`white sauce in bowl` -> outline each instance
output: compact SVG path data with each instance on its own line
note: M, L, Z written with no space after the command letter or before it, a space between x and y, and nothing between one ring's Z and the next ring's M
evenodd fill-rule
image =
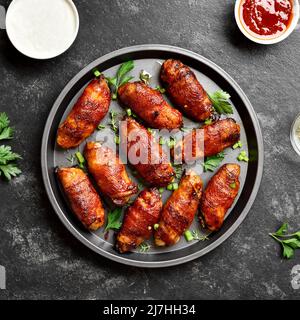
M78 13L74 4L71 0L13 0L7 11L6 20L6 26L8 37L16 48L24 54L30 57L40 59L46 59L55 57L67 50L74 41L78 33L79 21Z

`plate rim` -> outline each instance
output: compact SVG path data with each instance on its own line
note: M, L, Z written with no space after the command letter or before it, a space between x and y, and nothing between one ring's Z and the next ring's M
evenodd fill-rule
M57 98L52 106L47 119L42 137L41 152L41 166L43 182L45 187L48 198L56 214L67 229L82 243L90 249L104 257L119 263L131 266L147 268L158 268L174 266L185 263L200 257L212 251L231 236L241 224L249 212L255 200L260 187L263 174L264 154L263 136L257 115L250 101L244 92L235 80L225 71L215 63L199 54L189 50L175 46L159 44L146 44L127 47L108 53L96 59L87 65L74 76L65 86ZM163 51L181 54L185 55L209 66L226 79L235 90L247 108L257 137L258 161L255 182L248 200L240 215L224 234L206 247L196 252L189 255L171 260L163 261L141 261L128 259L124 256L117 256L112 254L97 246L81 235L65 216L58 203L55 197L52 189L48 172L47 159L47 148L50 128L56 113L63 99L73 85L88 72L107 60L124 54L128 54L133 52L146 51Z

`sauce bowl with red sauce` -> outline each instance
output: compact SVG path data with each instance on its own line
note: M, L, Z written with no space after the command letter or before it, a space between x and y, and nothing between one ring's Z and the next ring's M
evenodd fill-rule
M275 44L285 39L293 32L297 25L299 20L299 0L237 0L235 6L235 18L239 28L244 35L249 39L257 43L264 44Z

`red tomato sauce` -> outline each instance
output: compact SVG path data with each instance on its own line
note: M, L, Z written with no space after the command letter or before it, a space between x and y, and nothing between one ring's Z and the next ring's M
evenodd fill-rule
M267 36L278 35L285 32L289 26L292 20L293 16L293 0L245 0L242 6L242 15L244 22L251 31L259 35L263 36Z

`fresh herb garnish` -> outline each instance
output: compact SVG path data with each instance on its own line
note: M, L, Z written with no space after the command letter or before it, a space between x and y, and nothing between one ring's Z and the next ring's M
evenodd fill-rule
M238 148L242 148L243 146L242 142L240 141L239 141L232 146L232 147L234 150Z
M106 224L105 232L111 229L117 230L120 229L120 228L122 224L121 218L122 212L122 208L117 208L112 211L111 210L108 214L107 226Z
M73 166L73 164L76 158L74 154L72 154L66 158Z
M294 255L294 251L297 249L300 249L300 231L298 231L294 233L288 234L288 225L289 224L285 223L274 233L269 233L270 236L274 239L281 244L283 251L283 257L287 259L291 259Z
M219 154L213 156L207 157L203 165L204 169L205 172L210 171L212 172L218 167L225 157L225 156L224 152L220 152Z
M181 165L174 165L173 163L173 166L175 173L177 179L180 179L182 175L183 171L183 169Z
M176 139L174 137L170 137L169 142L168 140L167 144L169 148L174 148L174 147L176 144Z
M17 167L15 163L11 163L11 162L21 158L22 157L18 154L11 151L11 147L9 146L1 145L0 148L0 177L2 174L9 180L11 180L11 178L16 176L20 174L21 170Z
M95 77L99 77L101 74L101 72L99 70L95 69L94 71L94 75Z
M203 241L208 240L208 236L204 235L203 237L198 230L192 230L194 231L186 230L184 234L186 241L190 242L194 240L201 241Z
M156 86L155 90L159 91L162 95L163 94L167 91L165 89L160 86Z
M167 190L172 191L174 191L178 189L179 188L178 183L174 182L175 183L172 183L167 186Z
M209 118L205 120L204 123L205 125L209 125L212 124L213 120L210 118Z
M237 158L238 162L239 161L249 162L249 159L247 155L246 151L241 151Z
M14 129L9 126L10 122L9 118L7 117L6 113L2 112L4 113L0 113L0 140L12 139L13 137Z
M158 222L156 225L155 223L153 227L155 231L158 230L159 226Z
M233 110L232 106L228 100L230 99L230 95L226 92L222 90L219 90L211 94L208 94L211 101L216 112L220 114L233 114Z
M127 116L131 116L132 115L132 111L129 107L127 110L126 108L126 112Z
M119 130L117 121L118 113L115 111L110 111L111 122L110 123L112 130L116 133L118 133L118 129Z
M161 187L160 189L159 187L159 191L162 195L163 192L164 194L165 188Z
M164 145L166 142L166 140L162 137L159 138L159 143L160 145Z
M80 153L79 151L75 153L75 155L77 159L78 164L81 169L85 169L85 159L83 155L82 156L81 151Z
M19 154L12 152L12 150L10 146L2 145L0 147L0 177L3 173L7 180L11 180L11 178L16 176L20 174L22 172L21 171L14 162L14 161L22 158ZM3 112L4 113L0 113L0 140L12 139L13 137L14 130L8 125L10 125L10 121L7 115Z
M105 129L106 128L105 125L99 124L97 128L97 130L100 130L98 131Z
M236 183L234 182L233 184L232 182L229 186L231 187L229 188L236 189Z
M141 81L143 82L147 85L149 85L150 81L152 77L152 75L146 71L144 70L141 71L139 76Z
M149 251L149 250L151 247L148 243L144 242L141 244L140 244L139 248L141 253L142 251L143 253Z
M118 88L129 81L133 79L133 77L128 75L127 75L134 67L134 62L131 60L122 64L118 70L116 76L112 78L108 77L106 77L106 79L111 88L112 92L112 99L115 100L117 99L117 94Z

